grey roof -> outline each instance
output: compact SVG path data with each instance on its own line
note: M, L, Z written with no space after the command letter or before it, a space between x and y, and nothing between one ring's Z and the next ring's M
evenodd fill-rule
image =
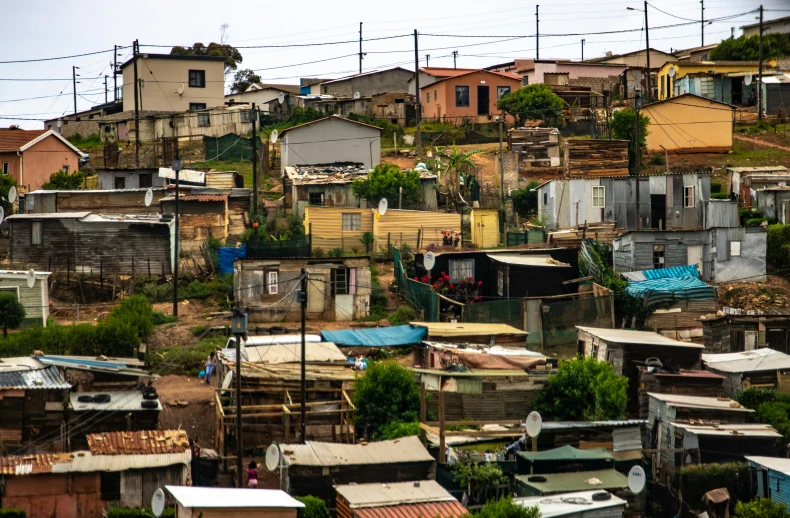
M786 458L759 456L745 456L745 459L750 462L774 471L780 472L786 475L790 476L790 459Z
M705 366L710 369L722 372L733 373L738 373L781 370L790 369L790 355L768 348L734 353L716 354L702 354L702 360Z
M90 395L94 396L99 394L98 392L88 393L71 393L69 396L69 403L71 408L74 412L93 411L108 411L112 412L119 411L129 412L136 411L154 411L163 409L161 403L157 399L158 409L146 409L141 407L141 404L144 400L142 394L138 389L129 391L107 392L111 399L109 403L98 403L90 402L84 403L79 401L79 396Z
M618 329L592 328L593 327L576 326L578 329L588 333L593 336L611 343L647 345L695 348L704 349L704 345L676 340L667 337L654 332Z
M647 420L639 419L627 419L625 420L612 420L590 421L553 421L543 422L542 430L557 430L581 428L610 428L632 427L647 424Z
M544 255L531 254L529 255L521 255L487 254L487 257L494 261L510 265L521 266L552 267L570 267L570 264L565 263L555 260L548 254Z
M696 396L672 394L664 394L651 392L646 395L652 398L656 399L671 407L704 409L727 410L735 412L748 412L752 413L755 411L744 407L734 400L727 398L723 398Z
M295 363L301 361L301 343L292 343L290 344L279 344L245 347L241 356L251 363L271 364ZM346 362L347 358L345 354L339 350L333 342L305 342L306 362L310 363L323 362ZM225 361L235 362L236 353L234 348L226 348L221 351Z
M452 501L457 500L435 480L416 481L384 484L380 483L336 485L334 490L349 503L351 508L377 507L431 502Z
M753 438L762 437L776 438L783 437L774 428L766 424L745 424L741 423L733 424L711 424L699 425L674 422L673 427L701 436L751 437Z
M411 436L388 441L373 442L365 444L340 444L309 441L304 444L280 444L286 466L300 465L305 466L340 466L390 464L413 462L433 462L434 458L427 451L417 436Z
M47 213L15 214L7 217L6 220L30 220L53 219L80 219L89 216L90 212L67 212Z
M31 370L16 370L12 372L0 372L0 388L7 389L70 389L71 385L63 377L57 368L53 367L47 367L47 368Z

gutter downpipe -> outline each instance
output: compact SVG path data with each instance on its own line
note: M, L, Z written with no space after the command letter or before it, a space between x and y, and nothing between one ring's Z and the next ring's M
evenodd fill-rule
M23 155L21 151L17 151L17 155L19 156L20 160L20 166L19 179L20 177L19 185L24 185L23 176Z

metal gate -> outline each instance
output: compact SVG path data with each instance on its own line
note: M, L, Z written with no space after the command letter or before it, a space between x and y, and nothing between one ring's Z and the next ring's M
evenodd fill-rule
M163 161L162 165L165 167L169 167L173 160L178 157L178 137L173 137L169 138L162 138L162 153Z
M104 150L103 154L104 158L104 164L105 168L114 168L118 167L118 159L119 155L118 150L118 146L116 143L104 145Z

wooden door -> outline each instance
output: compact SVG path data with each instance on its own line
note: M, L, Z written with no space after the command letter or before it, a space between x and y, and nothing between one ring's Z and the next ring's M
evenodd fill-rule
M308 270L307 305L307 313L323 313L325 310L325 300L329 278L326 272L312 272Z
M490 87L487 85L477 85L477 115L488 115L490 112Z

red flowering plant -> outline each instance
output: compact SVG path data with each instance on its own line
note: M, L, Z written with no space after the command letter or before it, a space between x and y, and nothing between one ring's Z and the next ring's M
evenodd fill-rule
M432 288L438 293L448 298L464 303L468 304L482 301L482 281L475 282L474 277L463 278L458 282L452 283L449 276L445 272L441 272L441 274L435 282L431 283L431 277L427 275L421 278L415 277L414 280L427 284L431 284Z

